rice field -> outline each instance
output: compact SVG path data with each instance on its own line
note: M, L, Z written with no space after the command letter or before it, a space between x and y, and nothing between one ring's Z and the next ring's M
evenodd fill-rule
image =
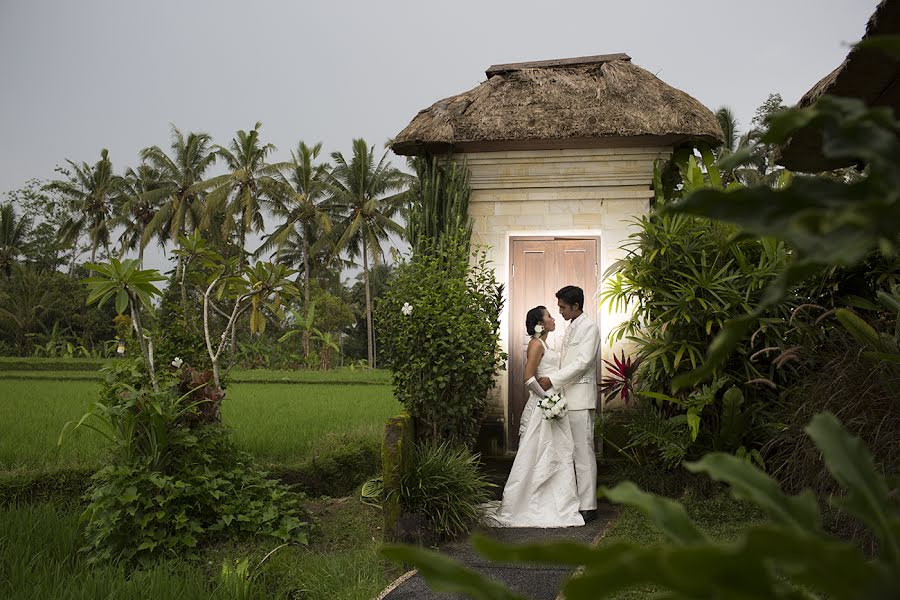
M380 440L385 420L399 411L400 407L393 397L391 385L381 384L335 383L302 384L237 383L230 385L223 406L224 422L232 428L235 442L263 463L288 465L300 462L335 437L349 435ZM103 462L102 437L86 428L67 435L61 447L56 444L65 422L80 418L96 398L98 384L94 381L37 379L9 379L0 374L0 471L46 471L69 468L93 468Z

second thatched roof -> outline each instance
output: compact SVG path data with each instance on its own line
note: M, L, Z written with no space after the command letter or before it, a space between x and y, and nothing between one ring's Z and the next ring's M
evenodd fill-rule
M421 112L395 137L392 146L396 153L409 155L422 151L477 150L590 146L600 140L636 141L651 138L657 143L674 145L687 141L700 141L716 145L723 142L722 131L713 113L690 95L668 85L644 69L634 64L626 53L494 66L486 70L487 80L472 90L439 101Z
M798 106L804 107L812 104L825 94L862 99L868 106L883 106L892 108L896 116L900 116L900 62L879 50L854 47L841 64L812 87L798 102ZM795 133L792 139L781 148L777 162L795 171L816 172L848 166L856 162L849 159L827 159L822 152L822 132L809 126ZM863 39L879 36L900 35L900 0L883 0L869 19Z

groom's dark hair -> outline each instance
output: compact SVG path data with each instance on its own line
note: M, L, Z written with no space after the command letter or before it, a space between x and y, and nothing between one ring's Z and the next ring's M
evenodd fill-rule
M573 306L577 303L580 310L584 310L584 291L579 287L569 285L571 286L565 286L556 293L556 298L561 300L567 304Z

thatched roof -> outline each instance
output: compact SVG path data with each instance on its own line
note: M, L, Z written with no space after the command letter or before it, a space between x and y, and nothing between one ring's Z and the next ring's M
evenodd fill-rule
M580 147L616 143L631 145L642 142L671 145L691 140L722 144L722 131L713 113L691 96L666 84L649 72L632 63L628 54L612 54L597 56L492 66L486 72L487 80L467 92L441 100L421 112L394 139L392 146L397 154L414 154L422 150L433 152L451 149L459 151Z
M825 94L836 96L859 98L871 106L891 106L896 115L900 115L900 62L878 50L853 48L837 68L814 85L798 102L798 106L809 106ZM797 133L781 150L778 163L796 171L815 172L833 169L851 165L851 161L830 161L825 159L821 151L822 144L821 131L808 128ZM900 35L900 0L883 0L869 20L864 38L880 35Z

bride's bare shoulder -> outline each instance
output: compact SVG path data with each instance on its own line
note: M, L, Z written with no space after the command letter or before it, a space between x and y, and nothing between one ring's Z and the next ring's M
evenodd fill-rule
M541 356L544 352L544 347L540 340L534 338L529 341L527 348L527 354L539 353Z

